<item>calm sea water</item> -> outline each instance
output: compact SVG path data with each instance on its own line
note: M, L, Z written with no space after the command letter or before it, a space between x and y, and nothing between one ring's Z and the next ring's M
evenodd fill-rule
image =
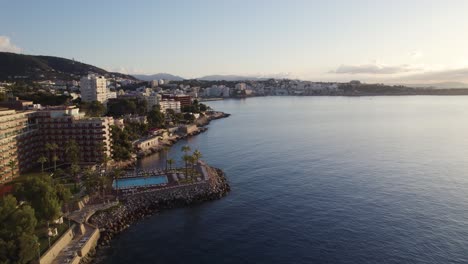
M468 263L468 97L413 97L271 97L210 102L211 107L233 114L230 118L212 122L207 132L175 145L169 155L180 161L180 147L187 143L193 148L199 148L207 162L225 170L232 186L232 192L223 199L188 208L167 211L135 224L112 242L112 251L107 263ZM145 168L162 166L164 157L156 155L141 161Z

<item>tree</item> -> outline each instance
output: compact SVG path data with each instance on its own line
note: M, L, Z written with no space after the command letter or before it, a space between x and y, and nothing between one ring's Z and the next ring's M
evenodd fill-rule
M11 173L11 177L14 178L15 176L15 169L17 168L17 164L15 160L10 160L8 163L9 168L10 166Z
M37 238L34 234L34 231L37 224L34 211L29 205L19 205L15 197L8 195L0 199L0 263L28 263L34 259L36 255L36 244Z
M193 155L195 159L195 163L199 163L198 162L202 157L202 156L201 152L197 149L193 152Z
M192 168L192 173L191 177L193 178L194 175L193 170L195 162L195 159L193 155L188 155L188 163L190 163Z
M79 160L79 149L78 145L75 140L69 140L67 144L66 151L68 162L71 164L78 164Z
M99 117L103 116L106 112L106 108L105 107L101 102L97 101L93 101L91 102L81 102L80 109L81 110L82 110L85 112L86 116L95 117Z
M188 174L188 163L190 159L190 155L188 155L188 152L192 151L191 150L190 146L186 145L182 147L181 150L185 153L183 157L182 158L185 164L186 172L187 176Z
M186 154L191 151L191 150L190 146L186 145L181 148L182 152L184 152Z
M58 148L58 145L55 143L46 143L45 147L46 149L49 153L49 158L52 151L52 159L51 157L50 161L54 161L54 172L56 169L56 161L58 160L58 156L57 156L56 152Z
M76 191L77 187L77 184L79 180L78 178L78 174L80 170L80 167L76 164L72 164L70 167L70 172L74 180L74 186Z
M28 177L21 183L16 184L14 193L17 197L28 202L34 209L36 217L40 220L47 221L55 220L61 213L61 209L62 203L68 199L71 195L68 190L67 192L61 184L55 184L50 176L46 175L41 175L43 176Z
M154 107L147 115L147 119L150 127L152 128L161 127L164 125L165 119L164 114L160 111L159 107Z
M193 122L195 120L195 116L193 114L189 113L185 113L183 116L185 120L189 122Z
M116 189L118 189L118 181L123 175L123 171L120 169L115 169L113 172L113 177L115 181L116 185Z
M166 162L165 163L165 169L167 172L168 162L167 158L168 156L168 151L171 149L167 146L163 146L162 148L162 152L163 151Z
M185 165L186 174L188 177L188 163L189 163L191 159L191 155L189 155L185 154L184 156L183 154L182 160L184 161Z
M204 104L200 104L199 107L200 111L203 112L207 111L207 106Z
M41 155L37 161L37 162L41 164L41 172L44 173L44 163L47 162L48 159L43 155Z

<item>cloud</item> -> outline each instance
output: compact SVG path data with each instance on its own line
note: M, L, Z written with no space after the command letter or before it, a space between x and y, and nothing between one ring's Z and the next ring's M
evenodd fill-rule
M342 65L338 67L335 71L331 71L331 73L342 74L393 74L406 73L418 70L419 69L411 67L408 65L402 65L392 66L373 64L368 64L364 65Z
M11 42L9 37L0 35L0 51L2 52L6 52L19 53L23 50L22 49L12 43Z

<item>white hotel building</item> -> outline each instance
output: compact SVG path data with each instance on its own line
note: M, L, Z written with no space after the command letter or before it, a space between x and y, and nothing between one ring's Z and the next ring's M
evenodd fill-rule
M107 102L108 98L107 81L103 76L97 76L93 74L89 75L81 78L80 83L81 100L84 102L98 101L104 104Z

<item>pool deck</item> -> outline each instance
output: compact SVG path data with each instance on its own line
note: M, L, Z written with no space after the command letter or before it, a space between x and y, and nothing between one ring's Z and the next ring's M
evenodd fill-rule
M155 191L170 188L175 188L194 184L203 183L210 179L209 173L206 168L207 164L203 161L199 161L194 167L200 176L196 178L195 182L185 183L181 183L180 180L182 181L188 178L185 174L180 172L181 169L174 169L155 176L165 176L167 180L167 183L153 186L146 186L144 185L135 187L114 189L115 194L124 196L142 192ZM144 175L147 173L152 173L152 171L140 171L137 175ZM137 177L133 176L127 177L128 178L141 178L142 176ZM162 172L162 169L157 171Z

